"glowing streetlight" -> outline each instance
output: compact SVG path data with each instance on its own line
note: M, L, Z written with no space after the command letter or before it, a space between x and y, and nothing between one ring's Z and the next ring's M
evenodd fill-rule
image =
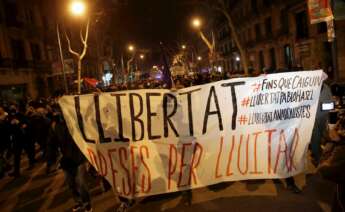
M192 21L192 26L195 28L199 29L200 28L202 23L200 19L198 18L194 18Z
M129 51L132 52L136 49L135 48L133 45L129 45L128 48Z
M140 54L140 59L142 59L142 61L145 57L145 55L144 54Z
M199 55L197 58L198 61L201 61L202 59L201 55L200 57Z
M70 10L71 14L75 15L76 16L83 16L85 14L86 8L85 2L78 0L71 2L70 6Z
M186 49L186 45L183 45L181 46L184 51Z
M240 57L238 55L236 58L236 61L240 61Z

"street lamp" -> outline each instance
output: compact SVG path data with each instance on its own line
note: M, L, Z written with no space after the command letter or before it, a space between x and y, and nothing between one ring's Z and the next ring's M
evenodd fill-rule
M74 55L78 58L78 94L82 93L81 92L81 62L83 59L86 53L87 49L87 45L89 29L89 20L88 18L86 29L85 36L82 36L82 32L81 35L83 45L83 49L82 53L78 53L72 50L69 37L68 37L66 33L65 34L68 44L69 52ZM79 17L84 15L86 10L86 5L84 1L80 0L73 0L69 5L69 10L71 14L75 16L79 16ZM60 58L62 66L63 78L64 80L65 92L68 93L68 85L67 85L65 69L64 58L63 54L62 49L60 34L59 24L57 21L56 25L56 29L58 41L60 56Z
M76 1L71 2L70 7L70 11L72 15L77 16L83 16L85 14L86 8L85 2L80 0L76 0Z
M195 28L199 29L201 27L202 23L200 19L198 18L194 18L192 21L192 26Z
M182 45L181 47L184 51L186 49L186 45Z
M215 50L215 39L213 31L211 32L212 40L210 41L205 35L202 31L201 29L202 21L198 18L194 18L192 21L192 26L196 29L198 30L199 35L203 41L207 46L209 50L209 59L213 70L215 59L216 59ZM197 60L198 58L199 62L202 58L200 56L200 60L198 56Z
M135 49L134 45L130 44L129 46L128 44L128 51L132 53L131 57L127 62L127 69L129 76L129 80L132 74L131 65L132 61L133 62L135 55Z
M144 54L140 54L140 59L142 59L142 61L145 57L145 55Z
M202 59L201 55L200 57L199 55L197 58L198 61L201 61Z
M129 45L128 48L129 51L132 52L136 49L135 48L133 45Z

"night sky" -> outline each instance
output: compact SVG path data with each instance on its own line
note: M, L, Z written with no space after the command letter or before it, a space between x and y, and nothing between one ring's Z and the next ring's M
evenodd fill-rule
M111 27L117 40L124 45L127 43L132 43L141 48L156 49L161 40L164 44L164 45L170 48L186 41L191 36L193 36L193 32L190 28L190 18L194 13L194 8L190 5L186 5L184 0L128 0L128 5L117 9L113 14Z

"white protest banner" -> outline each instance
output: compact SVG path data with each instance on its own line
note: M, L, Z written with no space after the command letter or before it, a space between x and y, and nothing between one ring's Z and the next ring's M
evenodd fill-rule
M119 195L132 198L196 188L227 181L234 181L250 179L261 179L284 178L298 174L304 170L307 149L310 141L321 88L325 76L322 71L306 71L298 72L273 74L252 78L238 78L182 89L175 92L167 90L137 90L77 96L65 96L59 101L69 129L79 148L101 175L105 176Z

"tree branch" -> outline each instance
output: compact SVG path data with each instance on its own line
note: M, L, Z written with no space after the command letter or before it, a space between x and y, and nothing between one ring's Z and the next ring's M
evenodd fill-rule
M199 33L202 39L206 44L211 52L212 50L213 52L213 46L205 36L201 30L200 29Z
M85 34L85 40L83 42L83 47L84 45L83 51L80 57L82 60L86 54L88 46L87 41L88 43L89 32L90 18L89 20L88 18L87 23Z
M69 52L78 58L80 57L80 55L72 49L70 40L68 35L67 34L66 30L64 30L64 33L68 44L68 48Z
M85 41L82 34L83 29L81 27L80 31L79 35L80 33L80 37L81 41L83 44Z

